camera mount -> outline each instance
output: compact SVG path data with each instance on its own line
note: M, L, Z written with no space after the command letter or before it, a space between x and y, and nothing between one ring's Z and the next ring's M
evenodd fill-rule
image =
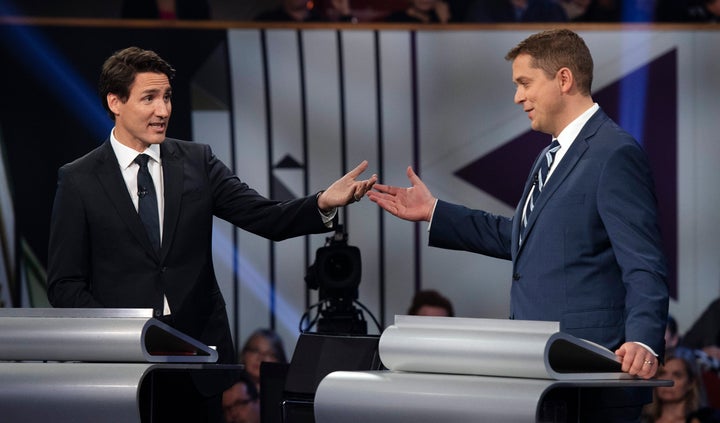
M326 245L317 250L315 261L308 269L305 278L308 287L319 291L319 302L310 309L318 307L318 314L304 331L301 327L301 332L308 330L317 322L318 333L348 334L367 334L367 323L361 310L354 306L358 297L358 288L362 275L360 250L356 247L348 245L348 235L344 230L343 225L337 225L336 232L331 236L326 238ZM309 313L309 309L303 316L301 323L306 319Z

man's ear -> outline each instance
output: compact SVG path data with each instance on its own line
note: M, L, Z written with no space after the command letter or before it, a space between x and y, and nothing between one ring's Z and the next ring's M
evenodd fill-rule
M565 92L565 93L569 92L574 85L574 77L571 70L566 67L562 67L557 73L558 83L560 87L561 91Z
M120 99L116 94L112 93L108 93L106 97L107 101L108 107L110 110L114 115L118 115L119 113L119 106L122 102Z

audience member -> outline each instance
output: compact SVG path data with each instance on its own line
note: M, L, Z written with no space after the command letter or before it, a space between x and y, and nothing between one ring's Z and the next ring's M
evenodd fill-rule
M592 0L588 2L572 0L561 0L567 12L568 6L564 3L575 3L575 6L581 7L585 2L585 8L578 14L578 10L573 11L574 16L569 19L576 22L618 22L622 21L622 10L620 0Z
M391 13L385 20L389 22L408 23L447 23L451 20L450 7L446 2L439 0L410 0L409 5L407 9Z
M157 19L172 20L176 19L205 20L210 19L210 7L207 0L123 0L121 16L124 18L135 19Z
M270 329L256 329L247 339L242 349L240 356L240 362L245 365L245 370L248 374L255 384L258 390L260 385L260 366L262 362L272 362L287 363L287 360L282 340L276 332Z
M688 415L699 408L700 402L700 390L699 381L693 364L679 357L668 357L664 365L660 367L657 375L658 379L668 379L673 381L673 386L665 387L655 387L653 394L653 402L645 406L643 412L644 423L685 423Z
M420 290L414 295L412 302L407 312L408 315L431 316L441 316L454 317L454 311L453 306L449 299L448 299L435 290Z
M695 351L680 344L682 337L679 331L677 322L673 316L669 315L668 316L667 324L665 334L665 346L666 356L669 357L673 356L682 358L692 363L695 363Z
M485 23L498 22L564 22L568 20L565 10L559 4L552 0L474 0L467 8L465 17L465 21L470 22L481 22Z
M222 393L222 406L225 423L260 423L260 414L259 395L255 384L250 377L245 371L238 371L233 376L233 385Z
M720 22L720 0L658 0L655 13L656 21L663 22Z
M330 8L323 12L316 7L314 2L309 2L306 0L282 0L281 4L278 8L262 13L255 18L256 21L293 22L301 22L340 21L355 21L350 10L350 0L330 0Z

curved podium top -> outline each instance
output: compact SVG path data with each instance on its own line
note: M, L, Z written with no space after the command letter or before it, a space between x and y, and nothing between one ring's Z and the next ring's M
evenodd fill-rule
M560 332L558 322L416 316L396 316L394 325L389 326L382 334L379 344L379 354L385 367L394 371L476 375L564 380L603 379L632 379L633 377L622 371L620 362L613 352L595 343Z
M13 361L66 361L126 363L135 362L168 363L212 363L217 361L217 351L154 318L150 309L90 309L16 308L12 309L0 309L0 360Z

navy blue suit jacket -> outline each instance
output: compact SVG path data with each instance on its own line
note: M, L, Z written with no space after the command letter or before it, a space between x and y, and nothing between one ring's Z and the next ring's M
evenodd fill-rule
M165 206L162 246L159 253L155 252L131 199L109 140L88 154L61 168L51 221L48 272L48 295L52 306L60 307L153 308L157 314L163 309L163 294L167 297L172 314L168 323L205 344L217 346L220 362L236 362L224 301L215 276L212 260L212 237L213 215L272 241L305 234L329 231L321 220L315 195L284 202L264 198L241 181L215 156L208 145L170 139L166 139L160 146L164 182Z
M510 318L526 320L559 321L561 331L592 341L613 350L627 341L643 342L661 356L664 351L664 337L668 308L665 261L661 247L653 180L645 153L633 138L615 123L600 109L588 121L550 177L531 215L523 244L519 246L519 226L522 210L538 166L536 162L527 180L521 201L512 219L439 201L434 214L430 231L430 246L463 250L513 260Z

